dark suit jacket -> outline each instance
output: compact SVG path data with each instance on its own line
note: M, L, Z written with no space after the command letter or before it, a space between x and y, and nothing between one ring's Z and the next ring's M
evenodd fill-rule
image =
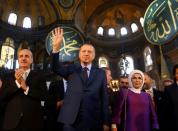
M165 102L164 93L162 91L156 90L158 89L153 88L153 96L155 107L156 115L157 113L159 123L160 131L163 131L164 119L164 106ZM144 90L143 90L144 92L146 91Z
M45 125L45 130L48 131L55 131L60 130L58 131L62 130L62 124L61 126L58 122L57 124L57 120L60 110L60 108L57 108L57 101L63 100L64 96L64 87L63 80L59 80L51 82L51 83L49 87L48 93L49 93L47 101L45 103L45 113L47 117ZM61 129L56 129L59 128Z
M43 79L40 78L42 74L32 71L31 70L26 80L27 85L29 86L29 90L28 95L25 95L23 90L17 87L16 83L15 82L14 72L7 74L3 80L3 86L1 91L0 92L0 103L1 101L6 103L5 113L4 120L3 128L6 129L12 129L16 127L20 123L18 122L23 122L23 126L28 129L35 130L41 129L42 127L42 117L41 100L44 100L45 94L46 96L45 86L46 86L43 80Z
M166 111L164 116L166 116L166 128L167 130L165 131L178 131L178 87L177 83L175 83L165 89L165 94L166 100L165 107Z
M160 131L164 131L164 108L165 100L164 93L161 91L154 89L153 90L153 94L154 98L152 99L154 99L156 111L158 118L159 123Z
M64 87L63 80L57 80L59 81L55 81L51 82L50 87L49 85L48 95L49 93L48 97L48 101L46 102L45 103L46 108L55 109L56 111L56 105L57 101L63 100L64 96Z
M106 78L105 74L103 70L96 67L92 66L90 73L89 79L85 85L84 79L82 73L82 69L81 65L74 64L72 65L67 66L63 66L58 62L59 58L58 52L57 54L53 54L53 62L52 67L54 72L58 74L67 79L68 83L67 91L64 97L64 103L61 110L59 119L62 123L67 124L74 124L74 123L81 108L81 101L82 103L82 109L84 116L87 121L87 125L89 128L92 127L96 127L103 124L108 124L109 120L108 115L109 117L108 100L107 89ZM85 123L85 120L81 122Z
M4 118L4 114L5 112L4 111L5 105L6 104L0 101L0 131L2 131L3 122Z

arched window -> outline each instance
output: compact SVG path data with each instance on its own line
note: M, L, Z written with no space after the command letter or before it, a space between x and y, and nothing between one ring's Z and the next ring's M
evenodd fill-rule
M115 36L115 32L114 28L109 28L108 33L109 36Z
M99 35L103 36L104 29L102 28L104 27L99 27L97 31L97 35Z
M121 73L121 75L127 75L132 71L134 70L134 62L132 57L127 55L128 56L122 55L119 61L118 65L120 69Z
M144 56L145 70L146 72L152 70L153 68L153 63L151 51L150 47L147 47L145 48L143 54L144 52Z
M5 67L9 69L13 69L14 54L15 50L14 44L14 40L13 39L8 37L7 39L6 37L6 39L2 46L1 53L1 61L0 59L1 63L0 61L1 65L0 66L3 67Z
M26 28L31 28L31 19L29 17L25 17L23 21L23 27Z
M99 57L99 61L98 61L100 69L102 67L109 67L107 58L103 57Z
M137 31L138 31L138 25L137 27L136 23L132 23L131 26L132 31L133 33Z
M140 19L141 26L143 27L144 23L144 18L142 16Z
M15 13L11 13L9 14L8 23L12 25L16 25L17 19L17 15Z
M127 35L127 31L126 27L122 27L121 30L121 36L123 36Z

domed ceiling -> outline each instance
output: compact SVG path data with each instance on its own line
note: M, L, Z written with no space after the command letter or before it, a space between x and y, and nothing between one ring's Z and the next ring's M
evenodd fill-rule
M97 9L97 13L94 13L94 14L90 19L89 23L87 27L88 36L93 37L91 38L96 38L97 34L97 31L98 27L102 27L104 30L104 36L98 38L105 39L116 40L118 44L118 41L117 41L119 38L119 42L126 40L124 36L123 38L121 35L121 28L124 27L126 28L128 33L127 36L127 37L132 36L134 36L134 33L132 33L131 28L131 24L134 23L137 25L137 26L141 31L138 30L137 34L142 31L140 20L140 18L143 18L145 10L145 9L136 5L126 3L122 3L120 4L116 4L103 11L100 10L99 12ZM114 29L116 34L115 35L110 37L107 33L110 28Z
M37 27L41 16L41 19L44 19L43 25L47 25L56 21L59 16L60 15L56 14L56 10L50 2L46 0L1 0L0 3L2 11L1 15L1 19L5 22L7 22L8 18L10 13L15 13L17 16L18 20L16 25L18 26L22 26L23 19L26 17L30 17L32 21L32 27Z
M44 27L50 25L65 23L69 23L75 26L82 34L88 38L92 38L95 37L98 26L106 27L110 27L117 28L121 26L122 22L125 22L122 24L126 25L136 21L141 17L143 17L145 11L147 7L152 0L0 0L0 22L7 23L8 19L10 13L15 13L17 16L17 21L16 26L22 27L23 23L23 19L26 17L30 17L32 21L32 29L40 26ZM119 19L120 15L124 18Z
M113 6L113 4L127 3L140 6L140 7L145 8L151 0L101 0L1 0L0 3L0 17L2 21L7 22L9 14L9 13L13 12L18 15L18 19L17 26L21 26L23 18L27 16L31 18L32 20L32 27L36 27L38 24L38 17L44 17L45 20L44 25L48 25L58 20L74 20L75 18L75 22L79 24L80 22L83 24L87 24L88 19L98 10L103 11L109 7L107 6ZM82 21L79 20L84 20Z

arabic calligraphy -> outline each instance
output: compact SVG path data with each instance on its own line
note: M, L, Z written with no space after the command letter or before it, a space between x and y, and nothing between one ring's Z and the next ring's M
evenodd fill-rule
M159 1L161 0L155 0L155 1L151 3L146 12L144 18L144 33L148 41L152 43L153 44L158 44L158 45L166 43L172 39L177 35L178 29L178 8L178 0L165 0Z
M84 43L83 39L78 32L74 29L70 27L63 27L64 31L63 43L62 44L60 50L59 57L60 61L74 61L77 57L77 55L81 45ZM49 54L50 54L50 53L52 49L52 40L53 42L52 35L52 30L48 35L46 42L46 47Z
M174 10L176 14L177 22L178 20L178 8Z

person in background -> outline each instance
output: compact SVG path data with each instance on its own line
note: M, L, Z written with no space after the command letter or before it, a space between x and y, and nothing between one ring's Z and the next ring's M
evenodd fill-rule
M168 87L174 83L175 82L171 79L167 78L168 79L164 79L162 82L162 83L164 87L164 89Z
M109 129L109 109L107 89L107 84L105 72L101 68L95 67L92 63L95 57L95 48L91 44L87 43L81 46L79 53L80 64L74 64L67 66L62 66L59 60L59 53L60 47L62 43L63 37L63 29L59 27L53 31L52 36L53 41L52 46L52 67L53 71L64 78L68 81L68 85L67 90L65 94L62 107L60 113L59 117L59 121L64 124L63 131L103 131L101 130L108 131Z
M102 67L102 68L105 72L107 80L107 85L109 88L110 83L112 79L112 77L111 70L107 67Z
M178 64L176 64L173 69L174 83L167 88L165 88L165 95L166 99L165 108L166 109L165 114L165 119L166 131L178 131Z
M3 77L3 84L0 91L0 103L5 102L6 104L5 109L5 113L3 123L3 130L8 131L41 131L43 127L43 118L41 106L41 101L46 99L45 98L46 94L45 88L46 84L45 83L45 79L43 79L43 75L39 72L33 71L30 68L31 65L33 61L33 57L32 52L28 49L20 49L17 54L18 58L19 68L14 71L11 72Z
M2 128L4 116L4 107L5 107L4 103L0 102L0 131L2 131ZM2 88L1 89L2 86L2 81L0 77L0 91Z
M157 114L160 128L159 130L162 131L164 130L163 125L164 127L164 116L163 118L164 114L164 102L165 104L164 98L164 94L163 92L158 90L156 87L155 81L148 75L149 74L145 72L144 74L145 80L143 88L143 91L147 93L151 96L153 104L155 108L155 110Z
M113 113L112 124L112 131L152 131L153 129L157 129L159 128L157 118L153 105L151 98L147 93L141 91L144 83L144 77L143 73L139 70L133 70L129 75L129 79L128 77L129 83L129 88L127 89L122 88L119 92L117 102ZM116 124L120 125L117 128Z
M111 70L107 67L102 67L102 68L105 72L107 80L107 85L108 89L107 87L108 91L109 103L110 119L110 126L111 124L111 118L113 110L114 103L116 94L114 93L111 86L110 87L111 84L110 83L112 79Z
M57 80L50 82L48 90L49 96L48 94L49 98L48 96L48 101L45 102L45 110L47 118L46 119L46 126L45 131L60 131L62 130L62 126L60 122L59 124L58 121L57 121L59 113L63 103L64 94L65 94L67 86L66 84L66 80L62 78L58 78Z
M120 76L119 79L119 88L128 88L129 84L128 81L128 77L126 76Z

